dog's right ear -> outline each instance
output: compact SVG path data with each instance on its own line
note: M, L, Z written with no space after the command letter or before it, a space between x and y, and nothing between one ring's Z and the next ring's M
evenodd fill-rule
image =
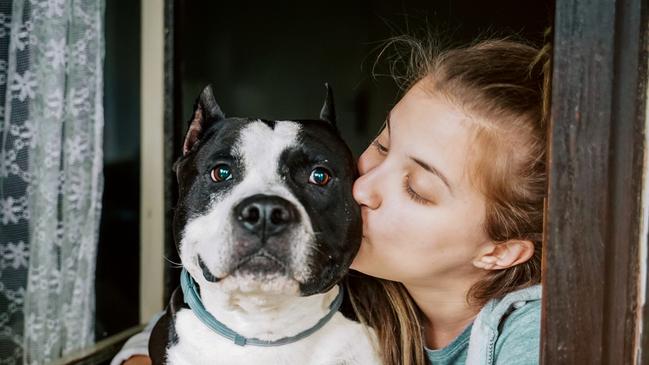
M336 127L336 114L334 105L333 94L332 88L330 87L329 83L325 83L326 92L325 99L323 106L320 113L320 119L329 123Z
M211 85L207 85L200 94L195 103L192 118L189 122L189 126L185 138L183 145L183 156L186 156L192 148L200 139L204 131L211 125L216 122L225 118L224 114L217 103L214 96Z

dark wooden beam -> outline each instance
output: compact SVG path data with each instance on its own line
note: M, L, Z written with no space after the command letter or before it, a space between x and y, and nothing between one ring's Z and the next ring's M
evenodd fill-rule
M178 198L178 188L175 174L172 170L173 164L181 154L182 140L186 126L182 114L182 48L179 40L182 29L183 0L165 0L164 19L165 38L164 53L164 86L165 90L164 95L164 174L165 178L164 185L164 200L165 214L164 218L165 232L164 252L165 256L164 277L164 305L166 306L173 290L179 285L179 271L171 262L180 263L180 259L173 238L172 225L174 209Z
M600 0L558 0L556 4L553 66L552 121L549 137L549 189L544 258L544 292L542 334L542 364L627 364L633 362L636 329L638 268L638 246L640 241L641 197L644 150L644 130L647 62L646 56L647 0L604 1Z

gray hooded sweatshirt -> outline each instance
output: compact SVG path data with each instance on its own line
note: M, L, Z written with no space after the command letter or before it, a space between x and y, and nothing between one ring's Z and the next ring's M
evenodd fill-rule
M458 365L462 364L475 365L530 365L539 363L541 294L541 285L536 285L507 294L502 298L490 300L481 310L473 323L466 328L460 335L447 346L438 350L425 349L430 363L434 365Z

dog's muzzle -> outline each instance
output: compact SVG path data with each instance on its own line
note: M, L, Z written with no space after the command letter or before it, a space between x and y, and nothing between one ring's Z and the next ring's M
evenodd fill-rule
M286 275L291 275L290 262L293 236L301 221L299 213L296 207L286 199L276 196L257 194L244 199L238 204L233 209L236 246L233 253L234 266L235 270L259 274L265 274L280 273Z

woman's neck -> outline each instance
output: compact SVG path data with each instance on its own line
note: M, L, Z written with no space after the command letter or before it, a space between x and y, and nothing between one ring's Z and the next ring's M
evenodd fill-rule
M467 292L470 287L451 285L447 287L438 286L434 287L404 284L406 288L421 311L424 316L423 321L426 346L431 349L440 349L448 345L474 320L480 309L479 307L471 306L466 299Z

